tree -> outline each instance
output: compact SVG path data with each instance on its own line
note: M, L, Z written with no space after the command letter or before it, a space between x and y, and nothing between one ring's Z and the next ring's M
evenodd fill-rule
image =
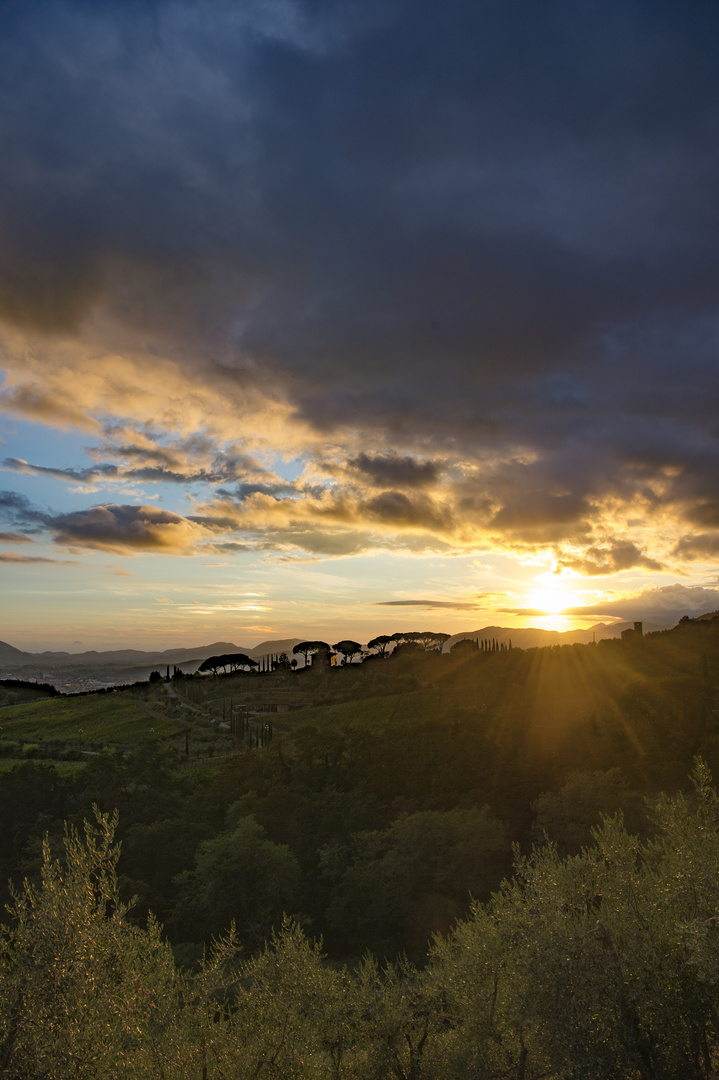
M601 823L602 816L611 816L621 811L632 832L646 832L648 824L643 810L641 796L629 790L628 782L617 768L605 771L572 771L559 790L542 794L531 806L536 816L532 831L538 841L553 841L561 854L577 854L593 841L593 832Z
M422 651L424 647L420 642L421 633L409 631L407 632L397 632L391 636L391 641L395 644L395 648L392 654L393 656Z
M393 639L390 635L381 635L374 638L367 643L367 648L376 650L379 657L385 657L388 646L392 643Z
M469 903L470 897L487 892L497 876L498 860L502 861L505 842L504 827L486 807L465 810L427 811L401 816L386 830L358 833L346 848L327 847L322 856L325 875L335 884L328 914L329 920L355 943L423 947L433 931L446 930Z
M200 664L198 671L212 671L216 676L220 667L222 667L226 673L228 666L231 672L243 668L254 668L258 667L258 662L243 653L237 653L233 654L223 654L216 656L209 657Z
M256 944L263 941L274 925L280 922L283 912L298 907L301 874L296 860L287 847L267 839L263 828L251 817L241 817L232 828L200 844L195 857L195 868L178 875L179 895L172 921L184 940L201 941L219 934L234 922L242 935Z
M332 646L335 651L341 653L344 657L344 663L351 662L354 655L361 654L362 648L360 643L347 639L345 639Z
M326 642L320 641L305 641L299 643L293 647L293 654L303 654L305 666L309 665L308 656L320 652L325 652L329 654L330 650L330 646Z
M171 1030L177 1005L177 977L170 949L162 940L158 926L151 920L146 931L127 922L128 907L119 902L116 871L119 848L113 841L117 817L96 812L95 825L85 822L83 838L72 828L65 833L65 865L52 858L48 841L44 844L40 885L27 883L14 898L9 926L3 927L0 939L0 1071L9 1080L33 1078L93 1080L100 1076L111 1080L133 1074L139 1058L151 1053L158 1039L172 1043Z
M562 859L551 844L517 857L514 876L486 906L475 905L471 918L435 947L431 974L443 992L449 1036L446 1047L448 1075L577 1077L595 1080L657 1080L660 1076L705 1080L714 1076L719 1043L716 973L719 967L719 935L715 923L719 897L719 803L705 767L699 762L694 773L695 795L657 799L652 812L659 835L643 844L626 832L620 815L605 819L594 835L595 843L574 857Z
M115 818L97 814L95 826L86 823L84 839L71 829L66 833L64 866L52 858L46 842L41 883L37 887L26 883L10 911L11 923L0 930L0 1072L4 1080L168 1080L172 1078L293 1077L297 1080L375 1080L380 1074L419 1080L418 1069L443 1028L435 1001L429 1008L417 973L406 963L379 968L371 959L360 965L356 974L324 965L320 948L307 940L298 925L288 918L255 957L240 963L232 931L216 941L193 975L180 973L152 920L146 930L127 922L128 909L119 901L115 871L120 848L114 843Z
M463 638L453 644L450 649L450 654L463 655L469 655L479 651L479 646L477 640L470 638Z
M413 635L413 640L417 641L427 651L431 650L442 651L442 647L444 643L451 635L445 633L425 632L420 632Z
M215 677L218 673L219 669L222 665L220 656L211 656L202 661L197 670L199 672L211 671Z

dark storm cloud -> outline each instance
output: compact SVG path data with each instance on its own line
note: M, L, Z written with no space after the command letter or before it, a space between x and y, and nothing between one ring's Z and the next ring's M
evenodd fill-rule
M719 144L716 4L611 0L604 4L404 0L339 4L158 0L153 5L40 1L14 8L3 23L0 67L0 318L26 331L73 333L97 318L116 333L180 364L188 382L239 406L253 387L290 407L290 416L330 443L362 480L384 490L364 500L367 522L448 532L463 515L509 543L581 545L586 574L659 563L637 545L593 535L598 509L607 502L641 500L644 514L665 506L687 525L677 557L714 553L711 530L719 523L715 405L719 388ZM236 497L290 493L270 480L212 467L196 472L156 459L130 467L126 447L122 479L241 484ZM69 383L67 402L21 386L6 391L7 407L73 423L72 393L88 401L93 388ZM444 478L443 457L478 468L476 481L452 479L458 494L439 508L416 493ZM46 470L84 484L117 477L109 463L91 470Z
M368 455L363 453L348 461L348 465L377 486L407 487L411 488L428 486L436 483L440 472L437 463L430 461L418 461L411 456L388 455Z
M430 499L416 494L411 498L399 491L384 491L367 501L362 508L362 512L371 520L375 520L385 527L418 527L441 533L451 530L453 524L447 510L436 506Z

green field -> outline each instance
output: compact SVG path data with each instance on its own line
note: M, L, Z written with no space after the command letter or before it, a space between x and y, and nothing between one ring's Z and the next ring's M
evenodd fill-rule
M276 720L277 726L291 730L300 725L311 724L321 731L329 734L355 729L379 732L406 723L439 718L449 709L456 708L458 703L455 695L443 694L437 690L424 690L408 693L377 697L371 697L325 705L308 706L296 712L279 714Z
M168 738L184 730L177 720L157 715L152 715L137 702L120 695L89 695L85 697L57 698L6 707L0 712L0 738L37 742L48 740L61 740L66 742L128 745Z

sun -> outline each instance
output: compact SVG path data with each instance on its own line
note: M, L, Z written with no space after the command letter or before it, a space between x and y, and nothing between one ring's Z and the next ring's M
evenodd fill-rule
M530 606L549 615L554 615L562 613L568 608L576 606L581 602L581 597L577 590L573 588L566 579L549 571L539 575L535 579L538 583L537 587L527 594L527 601Z

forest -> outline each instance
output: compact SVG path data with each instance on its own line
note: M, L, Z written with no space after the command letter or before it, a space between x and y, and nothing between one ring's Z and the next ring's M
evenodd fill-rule
M719 807L711 776L719 776L719 623L689 621L658 635L547 649L401 653L339 668L175 679L100 697L66 700L7 691L1 708L0 879L8 882L0 961L0 1075L11 1077L350 1077L444 1078L711 1077L718 1071Z

